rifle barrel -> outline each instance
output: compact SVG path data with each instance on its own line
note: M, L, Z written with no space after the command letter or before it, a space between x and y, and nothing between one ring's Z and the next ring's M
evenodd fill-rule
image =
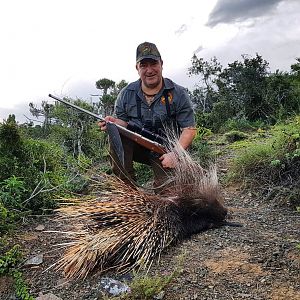
M163 154L167 152L167 149L161 144L145 137L141 135L115 123L112 124L115 124L121 134L134 141L144 147L150 150L160 154ZM101 121L110 122L108 121L104 121L106 120L102 117L92 112L82 108L69 102L55 96L51 94L48 96L56 100L65 104L66 105L85 113Z
M73 104L67 101L57 97L51 94L49 94L49 98L50 97L67 105L68 106L69 106L92 116L95 118L100 120L101 121L105 121L104 118L99 115L96 114L90 111Z

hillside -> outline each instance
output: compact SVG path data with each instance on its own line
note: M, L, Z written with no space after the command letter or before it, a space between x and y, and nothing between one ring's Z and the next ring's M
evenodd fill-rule
M239 185L224 186L223 190L225 198L225 203L229 210L228 221L241 223L243 227L234 227L226 226L202 232L178 245L169 248L161 258L159 264L153 265L150 271L150 276L158 275L163 278L179 267L181 270L179 274L155 299L208 299L226 300L231 299L270 299L274 300L285 299L300 299L300 255L297 246L300 242L299 232L300 228L299 213L292 209L278 207L272 203L267 203L256 197L255 191L241 189ZM36 264L22 267L23 274L32 294L40 300L103 299L100 276L94 276L83 281L71 282L66 281L60 273L49 267L57 260L63 250L57 245L64 242L63 235L50 231L68 231L71 225L64 222L54 222L51 217L44 217L31 224L24 224L21 228L11 239L12 243L20 243L25 251L25 258L39 257L41 261ZM6 277L0 277L0 299L18 299L13 296L11 280ZM226 149L218 160L219 175L222 183L222 177L227 173L229 160L235 154ZM179 256L182 261L182 266L178 261ZM111 278L121 279L110 274Z

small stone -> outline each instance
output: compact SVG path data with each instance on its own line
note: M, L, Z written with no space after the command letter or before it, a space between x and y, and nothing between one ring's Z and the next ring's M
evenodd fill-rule
M129 286L119 281L108 277L103 277L100 282L101 286L105 291L107 293L110 295L115 296L119 295L126 292L129 292L130 290Z
M154 296L153 299L158 300L162 300L164 297L165 293L166 292L162 291L161 292Z
M43 263L43 254L39 254L41 255L38 255L28 259L28 260L25 261L24 265L26 266L30 266L39 265Z
M38 231L43 231L45 228L45 226L40 224L41 225L39 225L34 229Z

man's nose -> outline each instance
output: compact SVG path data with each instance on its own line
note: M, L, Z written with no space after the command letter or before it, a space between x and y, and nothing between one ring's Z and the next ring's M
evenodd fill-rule
M152 73L153 71L153 69L152 64L151 66L150 64L146 66L146 73Z

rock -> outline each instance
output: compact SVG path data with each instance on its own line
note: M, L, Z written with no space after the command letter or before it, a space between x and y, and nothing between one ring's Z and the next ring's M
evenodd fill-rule
M107 277L103 277L100 282L101 287L105 290L105 292L112 296L116 296L121 294L122 293L129 292L130 290L129 286L128 286L121 282L111 278Z
M162 291L161 292L154 296L153 299L158 300L162 300L164 297L165 293L166 292Z
M30 266L39 265L43 263L43 254L42 254L35 256L25 261L24 266Z
M45 226L40 224L41 225L39 225L34 229L38 231L43 231L45 228Z

